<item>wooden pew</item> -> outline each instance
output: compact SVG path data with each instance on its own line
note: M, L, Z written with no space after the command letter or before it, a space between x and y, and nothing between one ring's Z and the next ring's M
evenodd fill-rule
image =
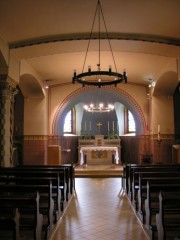
M139 176L140 173L144 173L153 172L151 173L158 172L180 172L180 165L158 165L150 166L151 165L143 167L145 166L143 166L134 168L131 171L131 177L129 179L129 190L128 195L132 202L134 200L134 196L133 196L135 192L136 191L138 190Z
M15 192L17 193L11 193L11 192L7 194L0 194L0 205L2 209L6 212L10 210L10 209L14 209L18 208L19 209L20 217L20 231L25 231L25 233L31 232L31 233L35 240L39 240L41 239L43 220L43 216L44 215L40 214L39 207L39 194L37 191L35 194L23 193Z
M32 169L26 168L28 169L10 168L0 168L0 180L2 175L4 179L6 174L7 179L6 182L9 181L13 181L14 178L16 182L16 183L20 184L26 182L26 184L31 184L34 177L34 184L38 184L37 183L36 177L41 178L41 180L39 179L38 181L39 185L41 181L45 181L45 180L49 181L51 180L52 181L53 197L57 210L59 213L60 216L61 210L62 208L63 210L64 200L65 202L64 195L61 199L61 194L59 190L62 190L60 184L60 179L59 174L58 172L48 171L50 170L44 171L36 169ZM66 188L63 188L63 193L65 192Z
M4 211L3 206L0 206L0 239L10 239L8 238L15 240L19 240L20 238L19 222L20 216L18 208L6 209L8 210Z
M47 192L51 183L52 185L51 189L52 193L52 194L48 192L46 193L49 194L50 199L49 199L45 201L50 201L49 203L50 209L53 209L52 205L54 205L54 210L53 210L55 217L55 221L57 221L61 216L61 209L62 209L61 205L63 204L61 200L61 193L59 187L59 174L55 172L47 171L46 172L27 169L24 171L23 169L13 168L0 168L0 182L1 180L1 176L3 176L3 179L7 178L5 183L13 183L17 185L28 185L33 189L37 188L38 186L38 190L42 196L42 191L45 190L45 184ZM51 229L52 223L51 225L52 220L49 220ZM53 217L49 216L49 219ZM51 215L51 213L48 214Z
M133 175L133 171L137 171L143 169L146 171L151 171L151 169L161 168L174 168L178 169L180 168L180 164L149 164L126 164L124 167L124 173L126 180L125 179L126 191L127 195L131 198L131 191ZM145 170L146 169L148 170Z
M168 178L176 178L176 179L180 178L180 172L171 171L167 172L162 171L161 172L159 168L159 172L140 172L138 176L139 178L138 184L137 182L134 187L134 185L133 184L132 196L133 200L132 200L136 210L140 213L141 213L143 204L144 194L146 198L146 191L147 181L150 180L159 181L160 179L164 180Z
M180 194L180 179L177 180L176 178L172 178L170 179L161 179L157 181L151 181L153 180L148 181L147 186L147 196L145 202L145 215L146 221L145 219L146 228L148 232L151 237L151 239L155 239L155 237L157 230L155 219L155 215L158 213L159 209L159 192L162 191L168 193L172 193L177 192L175 193Z
M60 187L61 191L62 201L68 201L70 194L73 190L71 188L72 184L70 183L73 182L72 178L74 177L74 173L72 168L71 170L71 166L67 166L59 165L61 166L53 165L24 165L17 168L26 171L29 169L29 170L40 171L50 171L57 172L60 176Z
M28 193L32 194L38 191L40 196L39 205L39 210L42 215L43 213L43 223L42 230L44 234L46 240L53 229L54 225L54 218L53 216L57 214L54 209L54 201L52 197L52 182L50 181L45 181L42 186L42 184L37 183L39 179L37 178L36 184L33 183L33 180L31 184L26 184L25 180L23 184L12 184L14 183L8 184L0 184L0 190L1 194L6 194L8 193L13 194L20 193L24 194L25 193L30 194Z
M156 223L157 227L158 239L159 240L176 239L176 237L179 238L180 234L180 194L177 194L175 191L174 194L170 193L168 193L160 192L159 197L159 212L160 213L156 214Z
M63 164L62 167L68 167L70 172L70 192L72 195L75 190L75 166L72 164Z

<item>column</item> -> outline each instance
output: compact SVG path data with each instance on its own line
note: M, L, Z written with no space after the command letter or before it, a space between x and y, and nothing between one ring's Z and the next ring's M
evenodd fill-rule
M14 110L14 99L15 93L16 95L18 91L16 88L15 84L9 81L7 75L0 75L0 166L8 167L13 166L12 156L13 144L13 126L14 120L13 122Z

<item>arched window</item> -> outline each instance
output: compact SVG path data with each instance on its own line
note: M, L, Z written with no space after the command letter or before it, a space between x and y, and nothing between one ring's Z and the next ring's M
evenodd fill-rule
M73 107L67 114L65 118L64 124L64 128L63 130L64 134L74 134L75 132L75 111Z
M131 112L128 110L128 132L131 133L135 132L136 130L134 118Z
M126 108L125 109L124 113L125 125L124 123L125 127L125 134L129 134L137 132L136 131L136 127L133 115L132 115L131 111Z

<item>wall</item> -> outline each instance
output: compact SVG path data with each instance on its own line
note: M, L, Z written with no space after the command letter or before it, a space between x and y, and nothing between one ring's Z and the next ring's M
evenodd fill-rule
M151 129L151 134L157 134L157 127L159 123L160 125L160 132L163 134L173 134L174 132L174 120L173 101L173 97L161 96L154 96L152 99L152 117L151 124L152 122Z
M72 106L79 102L88 101L88 96L90 103L92 96L87 95L93 89L89 87L81 88L76 87L80 85L70 85L68 88L66 85L54 87L50 89L49 94L49 109L50 119L49 123L50 129L50 134L62 134L62 129L60 130L57 128L61 125L62 127L65 117L65 116ZM128 84L121 84L114 88L112 87L103 89L109 89L111 93L110 101L120 102L126 106L133 114L135 118L137 125L138 133L144 133L144 126L141 125L146 125L148 115L147 114L147 105L146 94L147 90L145 86L139 85L140 86ZM117 118L113 120L117 123ZM79 128L76 132L80 132ZM59 118L60 124L58 121Z
M66 105L71 98L68 96L73 96L76 91L82 88L77 85L64 85L51 88L47 94L45 99L31 99L25 101L24 142L24 164L41 164L46 163L46 151L48 144L60 144L66 147L73 149L69 155L63 153L63 158L65 162L76 162L77 151L77 143L78 137L65 137L53 135L53 127L57 110L61 107L67 111ZM173 139L173 102L172 98L160 97L153 97L151 106L152 116L150 120L152 124L151 133L150 135L145 131L144 135L132 137L126 136L122 136L122 162L140 162L143 154L153 154L153 162L170 163L172 159L171 158ZM140 109L142 109L143 115L145 122L148 122L148 102L146 97L147 89L141 86L121 85L121 90L122 94L121 99L125 95L127 99L131 99L130 103L126 100L127 108L131 103L131 107L137 104ZM159 148L157 141L157 124L161 124L162 136L163 140ZM49 128L47 131L48 121L49 119ZM69 106L73 106L73 102ZM161 160L159 157L160 153Z

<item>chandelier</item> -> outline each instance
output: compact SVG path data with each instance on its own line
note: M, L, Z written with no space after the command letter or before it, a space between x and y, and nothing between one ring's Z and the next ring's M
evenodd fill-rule
M115 107L114 106L114 105L110 103L109 104L108 97L105 93L103 96L103 93L98 89L100 88L96 88L96 94L91 96L93 97L92 98L90 104L85 104L83 108L84 108L85 111L95 113L100 113L109 112L113 111Z
M91 113L96 112L96 113L98 112L100 113L113 111L114 110L114 106L111 104L109 104L106 106L105 107L103 103L98 104L100 105L95 105L92 103L88 105L84 105L84 109L88 112L93 112Z
M82 72L83 73L77 74L75 69L74 74L72 78L72 82L75 83L79 83L83 85L83 87L86 85L96 86L100 88L101 87L107 85L113 85L115 86L123 81L127 84L127 77L125 69L122 73L117 72L117 69L110 41L103 13L101 5L100 0L98 0L96 8L92 26L89 39L87 48L83 65ZM98 36L99 44L98 43L99 48L98 57L97 70L93 71L92 72L90 64L88 67L88 71L84 73L84 69L90 44L92 37L93 30L96 17L98 17L98 26L99 32ZM100 33L101 27L101 17L104 24L106 35L109 45L114 65L116 71L112 71L112 67L110 65L108 69L109 70L101 70L101 61L100 63L101 57L100 51L101 41L101 31Z

